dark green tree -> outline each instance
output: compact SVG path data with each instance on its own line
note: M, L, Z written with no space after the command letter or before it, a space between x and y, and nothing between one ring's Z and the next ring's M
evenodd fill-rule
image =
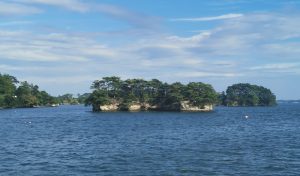
M27 82L21 82L19 86L19 82L15 77L5 74L4 75L0 74L0 107L4 108L21 107L29 107L45 105L50 105L50 104L55 102L55 99L44 91L40 92L38 86L36 85L30 84Z
M107 92L103 90L94 90L92 94L86 99L85 104L86 106L91 105L93 106L93 111L98 111L101 105L103 105L111 103L111 101L107 94Z
M164 109L179 109L182 101L186 101L193 104L197 106L203 106L207 104L215 104L217 101L217 95L215 91L212 86L207 84L194 82L187 85L178 82L171 84L164 83L156 79L153 79L149 81L146 81L142 79L128 79L124 81L117 77L104 77L103 79L94 81L91 87L95 91L86 99L86 105L93 105L93 109L95 110L99 109L99 106L115 102L118 102L120 109L125 110L132 104L137 103L141 104L143 106L149 105L158 106Z
M226 91L226 97L225 101L223 98L223 105L232 106L271 106L276 105L276 96L268 89L261 86L253 85L246 83L241 83L239 84L235 84L231 86L228 87Z

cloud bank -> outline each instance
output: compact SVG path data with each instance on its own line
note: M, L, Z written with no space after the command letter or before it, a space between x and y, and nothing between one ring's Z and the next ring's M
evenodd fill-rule
M42 10L38 8L31 6L21 4L17 3L14 3L0 2L0 16L18 15L26 15L40 13L42 12Z
M194 22L209 21L222 20L236 18L242 17L245 15L241 14L237 14L231 13L233 14L226 14L218 16L208 17L192 18L179 18L171 19L171 21L177 21L190 22Z
M36 5L46 5L50 6L59 7L72 11L82 13L96 12L97 13L103 14L112 18L126 22L131 25L141 28L157 28L159 25L161 19L157 17L144 14L140 12L132 11L128 9L115 5L108 4L102 3L85 3L85 1L73 0L13 0L17 3L22 3L20 4L11 4L12 8L5 11L3 7L3 12L9 13L15 12L22 15L22 10L24 11L23 13L36 13L42 11L42 7L37 8ZM1 13L1 3L0 5L0 15Z
M58 87L68 87L68 92L88 91L88 86L93 80L104 76L117 75L125 79L135 77L148 79L155 78L170 82L177 81L200 81L227 85L238 81L251 80L256 81L258 77L271 78L282 76L300 76L299 58L300 38L300 15L285 13L258 13L236 14L232 13L214 17L186 18L173 19L173 21L199 21L203 22L221 20L216 26L193 35L185 36L173 33L171 29L167 31L156 31L155 25L163 25L158 18L146 15L116 6L104 4L87 4L82 1L70 0L15 0L14 3L0 2L0 15L17 14L28 14L41 13L45 11L41 5L60 7L79 14L93 12L104 14L110 18L128 23L133 28L133 33L121 31L108 35L99 33L60 31L41 31L29 29L7 29L3 26L17 25L27 21L4 22L0 23L0 66L1 72L13 73L22 79L32 80L44 87L51 87L55 95L62 90ZM142 30L155 29L151 35L142 35L136 36L136 28ZM3 10L4 6L15 9L8 11Z

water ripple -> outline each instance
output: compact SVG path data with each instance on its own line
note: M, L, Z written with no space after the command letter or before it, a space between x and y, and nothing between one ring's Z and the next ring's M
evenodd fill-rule
M88 108L81 106L64 106L57 108L18 109L0 110L0 175L63 175L134 175L219 175L298 175L300 171L300 128L300 105L280 105L276 107L235 108L218 107L213 113L162 113L152 112L130 113L125 112L111 113L91 113ZM245 118L246 114L249 118Z

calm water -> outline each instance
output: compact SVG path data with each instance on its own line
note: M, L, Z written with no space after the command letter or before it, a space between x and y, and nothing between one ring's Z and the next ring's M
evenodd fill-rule
M230 108L218 107L215 112L207 113L92 113L89 108L81 106L64 106L57 108L20 109L6 110L0 110L0 175L57 175L76 175L80 176L89 175L152 175L250 175L300 175L300 104L288 104L265 108L261 107L255 108ZM244 115L250 116L247 120Z

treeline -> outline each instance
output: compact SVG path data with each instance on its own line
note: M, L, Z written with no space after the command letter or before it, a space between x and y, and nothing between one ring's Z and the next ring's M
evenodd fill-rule
M253 85L246 83L241 83L239 84L235 84L231 86L228 87L226 91L226 95L223 91L220 95L220 101L222 105L229 106L271 106L276 105L276 97L271 91L271 90L261 86Z
M0 107L4 108L19 107L31 107L45 105L50 105L56 103L56 99L44 91L40 91L38 86L36 85L31 84L26 81L24 82L20 82L13 76L5 74L0 74Z
M54 97L56 98L58 103L60 104L67 105L71 105L84 104L86 99L89 97L90 93L86 93L81 95L80 94L76 95L78 96L76 97L75 98L73 94L69 94L59 95L58 97Z
M192 82L185 85L179 82L171 84L165 83L155 79L148 81L141 79L132 79L122 80L118 77L113 76L111 77L105 77L100 80L94 81L91 87L94 91L88 98L86 101L86 105L93 105L93 109L97 110L101 104L102 105L110 104L115 102L119 102L122 109L126 110L131 103L136 102L143 104L147 103L151 105L158 105L162 107L171 105L175 107L179 105L181 101L188 101L192 104L196 106L203 106L209 104L215 104L218 100L218 95L215 91L211 85L198 82Z
M76 98L71 94L67 94L56 97L50 95L45 91L40 91L38 86L31 84L26 81L20 82L13 76L0 73L0 108L24 107L47 106L55 104L81 104L92 105L94 110L96 110L102 105L112 104L118 102L120 109L126 110L132 103L148 104L149 106L156 105L163 107L178 107L182 101L187 101L194 106L216 105L233 106L271 106L276 105L276 96L268 89L261 86L240 83L229 86L225 92L218 94L211 85L200 82L192 82L187 84L183 84L179 82L169 84L156 79L148 81L141 79L132 79L122 80L118 77L114 76L110 77L105 77L99 80L94 81L91 88L94 92L81 95L78 94Z
M26 81L22 82L19 82L16 77L6 74L0 74L0 108L29 107L49 106L61 104L84 104L85 100L90 94L86 94L80 95L76 98L71 94L66 94L61 96L55 97L50 95L45 91L40 91L38 86L31 84Z

